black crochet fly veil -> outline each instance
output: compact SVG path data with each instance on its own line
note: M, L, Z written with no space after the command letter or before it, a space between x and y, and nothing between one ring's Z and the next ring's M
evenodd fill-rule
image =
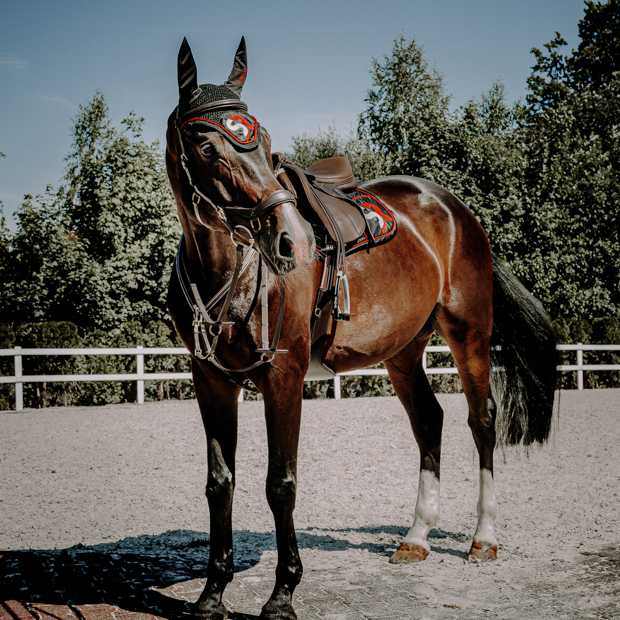
M209 84L200 84L194 92L194 97L189 103L189 107L185 110L179 108L180 128L189 125L205 125L217 130L223 135L235 146L245 150L254 149L260 141L260 127L257 120L241 107L237 108L233 102L230 109L202 110L203 106L221 101L225 102L239 101L239 105L245 107L235 93L226 87Z
M240 97L230 89L222 85L205 84L201 84L192 92L192 97L184 107L180 101L180 115L184 115L192 110L201 106L223 100L235 99L240 101ZM214 112L205 112L204 117L209 120L218 120L218 111Z
M247 75L247 57L245 39L242 39L236 54L233 69L228 79L223 85L197 84L196 67L187 41L184 39L179 55L178 65L179 83L179 99L177 125L179 129L186 125L203 124L215 129L223 135L235 146L244 150L254 149L260 142L260 127L255 118L247 113L247 107L240 99L240 94Z

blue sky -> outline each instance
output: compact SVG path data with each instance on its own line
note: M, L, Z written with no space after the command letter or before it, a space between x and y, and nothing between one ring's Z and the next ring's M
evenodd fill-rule
M316 0L304 3L278 0L238 0L234 2L141 0L67 1L0 1L0 149L7 157L0 160L0 196L10 228L14 226L11 215L27 193L38 194L49 184L58 186L71 144L70 129L79 104L88 102L98 88L105 94L115 124L132 110L146 119L144 139L164 141L165 121L176 104L176 56L183 37L187 37L197 62L199 82L221 83L227 78L241 35L247 39L249 66L243 97L251 112L272 134L274 150L287 150L292 136L334 124L344 134L364 108L364 96L371 85L369 71L372 57L381 58L392 50L393 40L401 31L424 46L427 60L443 74L454 108L486 91L494 80L503 80L510 102L523 97L533 58L529 51L551 40L556 29L567 39L569 49L578 46L578 21L583 15L583 0Z

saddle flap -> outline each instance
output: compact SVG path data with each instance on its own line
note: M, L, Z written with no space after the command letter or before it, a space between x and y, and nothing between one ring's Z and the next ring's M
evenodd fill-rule
M294 186L297 197L304 196L311 207L325 227L332 240L337 242L339 236L334 227L339 229L342 240L346 243L356 240L365 232L365 218L356 206L351 202L330 193L330 187L338 187L331 182L322 187L310 183L305 171L290 162L286 161L283 166L287 172L278 175L281 183L287 188L288 183ZM329 158L333 159L344 159L350 171L350 165L346 158ZM332 176L331 180L338 179L342 181L342 177ZM333 167L328 169L337 172ZM312 178L317 179L313 173Z
M319 195L324 207L327 209L338 227L342 236L343 242L348 243L354 241L360 237L365 231L365 219L357 207L345 200L322 191ZM328 218L321 218L333 240L337 240L337 236Z

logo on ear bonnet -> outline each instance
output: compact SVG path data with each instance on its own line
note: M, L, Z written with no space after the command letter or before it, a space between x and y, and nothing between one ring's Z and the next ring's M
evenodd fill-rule
M226 126L233 134L238 135L240 131L245 142L253 129L253 127L243 116L235 114L227 118L222 118L221 124Z

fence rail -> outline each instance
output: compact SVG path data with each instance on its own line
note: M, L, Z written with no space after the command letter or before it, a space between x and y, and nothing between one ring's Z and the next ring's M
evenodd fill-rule
M37 349L16 347L12 349L0 349L0 357L14 357L14 376L0 376L0 384L15 384L15 394L16 410L23 410L23 383L56 382L119 381L137 381L137 404L144 404L144 382L148 380L167 380L192 379L191 373L144 373L144 355L188 355L186 348L166 347L147 348L138 346L131 348L54 348ZM23 375L22 357L33 356L70 356L73 355L136 355L136 373L118 374L45 375ZM603 370L620 370L620 364L583 364L583 351L620 351L620 345L603 344L597 345L579 343L558 345L557 350L576 352L576 364L559 365L557 370L577 373L578 390L584 390L584 371ZM428 353L445 353L450 351L448 346L427 346L423 356L423 364L426 374L458 374L456 367L428 367ZM341 376L387 375L387 369L367 368L340 373L333 378L335 399L341 399ZM243 390L239 398L243 401Z

